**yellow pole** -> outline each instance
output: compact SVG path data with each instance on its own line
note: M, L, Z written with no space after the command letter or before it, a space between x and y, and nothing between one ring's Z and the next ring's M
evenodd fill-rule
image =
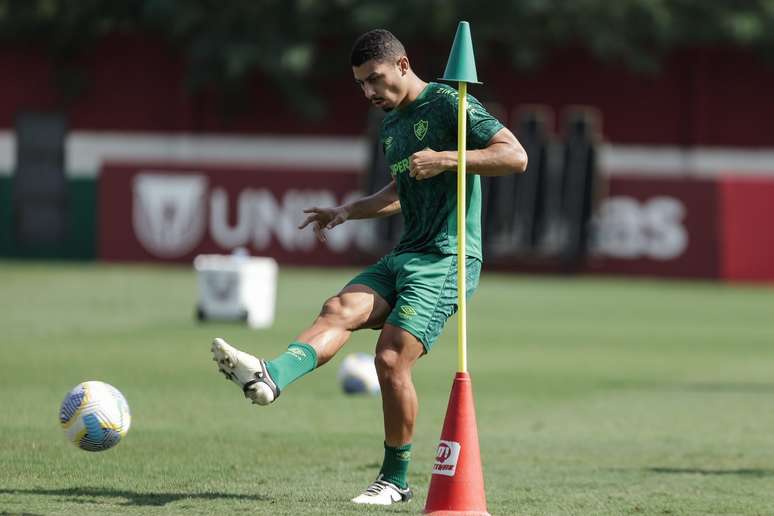
M458 304L458 372L467 372L466 318L466 248L465 244L466 236L466 105L467 83L459 81L458 126L458 156L457 179L457 259L458 267L457 276L458 294L457 298Z

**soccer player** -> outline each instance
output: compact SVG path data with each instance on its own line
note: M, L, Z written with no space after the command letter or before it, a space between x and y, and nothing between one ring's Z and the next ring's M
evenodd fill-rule
M412 366L421 357L430 352L447 319L457 310L457 245L456 196L458 92L450 86L422 81L412 70L403 44L388 30L373 30L357 38L350 55L354 78L369 103L387 112L379 134L393 180L379 192L343 206L309 208L301 229L310 224L320 241L325 241L327 231L348 220L381 217L402 213L405 231L395 249L351 280L341 291L325 302L316 320L291 343L286 351L269 362L234 348L218 337L211 348L220 371L241 388L245 396L261 406L272 403L292 382L328 361L341 349L353 331L370 328L381 329L375 349L375 362L381 388L384 420L384 461L376 479L352 502L383 505L407 501L413 496L406 480L418 402L412 379ZM485 110L477 100L470 96L467 111L467 219L466 296L470 296L477 286L482 263L480 175L497 176L525 171L527 163L526 152L511 132Z

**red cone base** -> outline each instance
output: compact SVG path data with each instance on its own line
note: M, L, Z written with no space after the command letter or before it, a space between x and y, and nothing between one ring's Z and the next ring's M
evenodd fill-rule
M433 469L424 513L436 516L488 516L480 455L472 386L469 374L457 372L455 377Z

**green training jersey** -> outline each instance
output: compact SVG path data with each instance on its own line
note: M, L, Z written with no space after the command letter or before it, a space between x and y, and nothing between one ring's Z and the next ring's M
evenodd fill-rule
M429 179L418 181L409 176L409 161L412 154L426 148L438 151L457 150L458 92L452 87L437 83L429 83L417 98L408 105L389 112L382 122L380 136L390 172L396 182L404 223L403 234L394 252L426 252L447 255L457 253L457 223L456 216L457 195L456 170L447 171ZM481 232L481 191L480 176L468 172L466 187L466 256L482 259ZM483 149L493 136L504 126L485 110L479 101L468 94L467 99L467 149Z

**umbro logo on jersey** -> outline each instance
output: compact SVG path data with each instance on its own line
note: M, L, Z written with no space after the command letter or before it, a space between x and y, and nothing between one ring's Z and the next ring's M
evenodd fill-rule
M420 120L414 124L414 133L418 140L423 140L426 135L428 130L429 124L427 120Z

